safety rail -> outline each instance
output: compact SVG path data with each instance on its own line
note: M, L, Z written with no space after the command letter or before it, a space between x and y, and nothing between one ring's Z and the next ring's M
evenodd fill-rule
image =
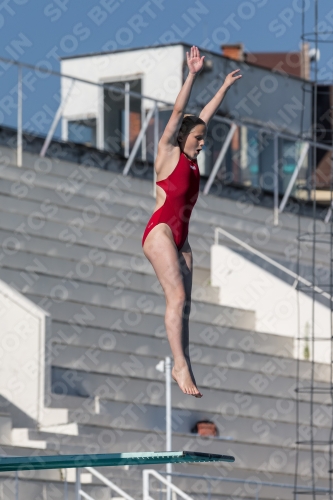
M17 105L17 166L22 167L23 143L22 110L23 112L22 72L23 68L34 70L36 74L45 74L60 77L71 81L69 88L59 105L40 152L40 156L44 157L60 119L65 105L68 100L75 82L87 84L106 89L125 96L125 109L124 154L127 161L122 175L127 175L133 163L136 154L145 136L150 121L154 114L154 148L153 157L156 158L158 137L158 123L159 119L158 108L162 106L167 107L173 107L173 103L141 94L131 90L128 84L124 89L108 83L98 82L76 77L52 70L46 67L24 63L16 60L0 57L0 61L18 68ZM302 136L290 133L285 133L282 129L272 126L268 123L264 128L266 133L272 136L274 143L273 185L274 197L274 225L278 225L279 214L283 212L297 178L298 173L303 163L310 146L319 147L327 151L333 151L333 147L326 144L313 141L310 136ZM303 145L299 159L279 207L278 176L278 138L287 139L293 141L301 141ZM230 128L229 132L217 157L203 191L204 196L208 194L225 157L229 145L237 127L245 126L263 131L263 125L252 120L235 118L230 119L224 116L215 115L214 120L227 124ZM139 133L131 152L130 151L129 116L129 96L150 102L151 106L143 112L143 122ZM332 211L330 207L325 218L325 223L329 221ZM195 103L190 111L196 111L200 108ZM154 171L154 187L153 191L155 196L155 184L156 176ZM103 150L104 146L100 143L98 147Z
M111 491L115 492L121 497L125 500L136 500L128 494L118 486L102 474L92 467L84 467L84 469L98 479L104 484L109 487ZM81 488L81 482L80 477L81 471L79 467L76 470L75 495L75 500L80 500L81 496L87 500L95 500Z
M126 492L116 485L95 469L91 467L86 467L85 469L111 489L117 493L126 500L133 500L135 499L126 493Z
M175 485L169 480L164 478L161 474L154 470L150 469L143 470L143 500L154 500L149 493L149 476L153 476L157 479L162 483L166 485L169 490L178 495L185 500L193 500L193 498L188 495ZM166 473L169 475L171 473Z
M214 235L214 241L217 246L219 243L219 232L225 236L229 239L242 247L246 250L256 255L278 269L282 271L292 277L306 286L312 288L326 298L332 301L332 296L320 288L291 270L284 266L278 263L278 262L262 253L233 235L227 231L220 227L216 227Z
M276 488L289 489L293 492L295 488L295 484L282 483L278 483L266 481L263 481L258 478L256 480L248 479L230 478L218 476L199 475L195 474L173 472L171 475L174 477L181 477L196 480L206 480L207 484L207 496L208 500L211 500L212 490L212 481L230 483L256 486L255 495L255 500L259 500L259 493L262 486L274 487ZM318 494L333 493L333 490L316 486L315 490ZM302 489L310 494L313 492L313 488L309 486L302 486ZM142 500L155 500L150 497L144 498ZM168 474L166 472L162 471L159 476ZM247 487L246 497L250 496ZM202 491L201 493L200 499L204 498ZM182 492L184 496L187 494ZM188 494L186 498L192 498L188 496ZM238 497L243 496L238 494Z

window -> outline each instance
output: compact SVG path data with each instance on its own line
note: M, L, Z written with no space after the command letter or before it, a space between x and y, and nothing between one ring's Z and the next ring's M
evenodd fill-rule
M74 120L68 121L68 140L75 143L86 144L84 145L96 147L96 119L83 119L81 120Z

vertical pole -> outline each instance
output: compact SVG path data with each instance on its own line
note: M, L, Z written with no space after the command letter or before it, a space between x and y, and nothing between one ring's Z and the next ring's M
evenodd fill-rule
M76 468L76 473L75 490L75 500L80 500L80 491L81 487L80 480L80 468Z
M149 471L147 470L143 470L143 479L142 483L143 487L143 500L148 500L149 498Z
M165 367L166 389L166 451L172 451L172 418L171 395L171 361L170 357L165 357ZM167 463L166 466L166 473L171 474L172 472L172 463ZM167 490L167 500L171 500L171 489L168 485ZM167 475L167 480L171 482L172 478L170 475Z
M97 135L96 140L98 149L103 150L105 149L105 88L105 86L98 87L98 112L96 128L97 128L96 133Z
M129 157L130 141L130 93L129 95L130 87L130 83L126 81L125 86L125 110L124 108L125 113L124 134L124 155L127 159Z
M21 65L18 65L18 90L17 94L18 98L17 124L17 165L18 167L22 167L22 69Z
M18 471L16 471L15 474L15 500L19 500L19 484Z
M145 161L146 159L147 147L146 149L147 144L146 135L144 135L142 139L141 146L141 157L142 161ZM145 119L146 113L146 111L145 106L146 102L142 97L141 100L141 123L143 124Z
M65 106L68 100L75 82L74 81L72 78L71 83L66 95L62 100L56 112L52 123L44 142L42 148L40 152L40 157L45 157L46 152L50 144L55 131L60 119Z
M279 196L279 191L278 193L279 188L278 184L279 184L278 158L278 136L276 133L274 136L274 161L273 165L274 187L274 210L273 223L276 227L279 223L279 210L278 206Z
M67 469L64 469L65 478L64 483L64 499L67 500L68 500L68 488L67 473Z
M157 155L159 136L159 115L158 106L156 102L155 104L154 119L154 149L153 170L153 195L156 199L156 178L155 163Z
M203 194L208 194L211 186L213 183L227 151L237 127L236 123L232 123L232 124L218 156L203 190Z

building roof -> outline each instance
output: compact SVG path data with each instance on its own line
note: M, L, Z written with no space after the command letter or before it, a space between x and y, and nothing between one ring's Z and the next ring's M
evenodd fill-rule
M163 44L156 44L152 45L120 49L108 51L98 52L94 52L70 56L66 56L60 57L60 60L68 60L72 59L88 57L97 56L127 52L145 49L160 48L175 46L179 46L180 45L189 48L192 46L188 43L182 42L173 42L175 43ZM269 71L275 73L272 69L266 66L259 63L255 63L247 60L243 62L233 59L222 54L218 52L212 51L208 49L203 47L199 47L199 50L204 53L214 55L212 56L218 57L229 60L233 60L237 62ZM294 79L305 81L309 83L309 80L304 79L299 76L291 74L284 75L284 73L278 73L289 78L296 78ZM275 53L267 53L268 57L269 56Z

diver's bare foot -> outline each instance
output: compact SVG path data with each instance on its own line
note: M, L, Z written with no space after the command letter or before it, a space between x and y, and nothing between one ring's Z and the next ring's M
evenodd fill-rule
M178 384L181 390L186 394L192 395L198 398L202 398L202 393L197 389L195 382L192 377L187 362L185 364L179 367L174 366L172 370L172 377Z

